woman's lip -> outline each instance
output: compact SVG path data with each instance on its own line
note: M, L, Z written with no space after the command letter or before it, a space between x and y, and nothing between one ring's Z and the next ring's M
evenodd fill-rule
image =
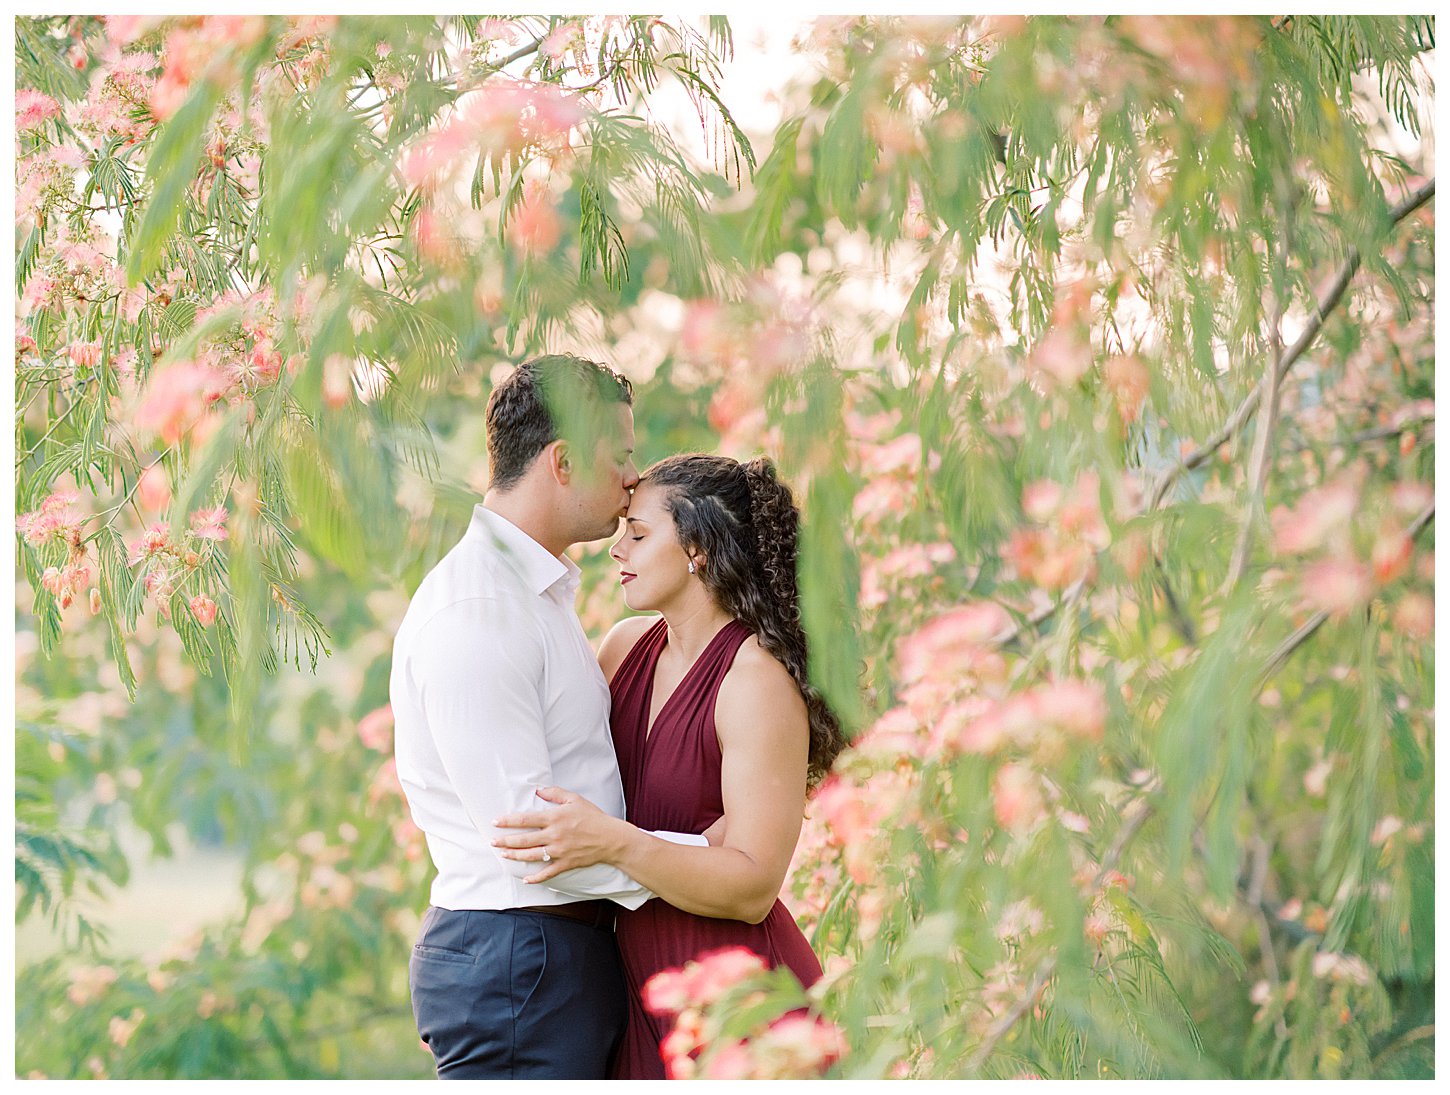
M622 572L620 578L621 584L626 584L635 578L635 574L627 572Z

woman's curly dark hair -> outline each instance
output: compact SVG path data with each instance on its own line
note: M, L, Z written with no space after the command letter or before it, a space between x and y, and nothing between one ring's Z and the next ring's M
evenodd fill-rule
M798 511L789 488L778 479L773 464L763 456L744 464L726 457L698 453L672 456L649 467L639 480L665 488L665 504L675 524L680 545L689 553L703 552L707 564L698 572L707 589L725 610L753 630L761 646L785 666L797 684L807 705L810 738L807 787L816 787L846 744L838 720L808 677L807 640L801 625L797 576Z

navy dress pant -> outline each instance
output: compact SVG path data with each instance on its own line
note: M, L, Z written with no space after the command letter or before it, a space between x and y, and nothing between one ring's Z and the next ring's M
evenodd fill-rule
M434 1054L439 1079L518 1078L601 1079L606 1077L610 1055L622 1036L627 1014L627 993L612 925L601 926L530 911L447 910L430 906L409 963L412 1004L420 1036Z

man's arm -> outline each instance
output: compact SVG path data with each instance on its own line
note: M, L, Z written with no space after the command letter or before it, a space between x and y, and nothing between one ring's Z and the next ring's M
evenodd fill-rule
M527 604L506 599L476 598L451 604L429 619L419 631L410 668L420 693L428 725L449 779L482 843L490 842L496 817L548 805L535 798L535 790L555 782L544 734L539 683L543 677L544 647L538 624ZM549 888L574 897L611 899L633 909L654 895L613 865L599 864L562 873L548 882ZM530 873L528 866L499 857L511 875L521 879Z

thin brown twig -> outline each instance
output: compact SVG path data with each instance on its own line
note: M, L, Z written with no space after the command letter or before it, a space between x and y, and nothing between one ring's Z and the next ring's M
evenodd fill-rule
M1390 440L1417 429L1421 426L1428 424L1433 428L1435 415L1424 415L1411 418L1397 425L1376 427L1353 434L1330 439L1323 443L1330 447L1349 446L1380 440ZM1287 446L1287 452L1300 452L1322 447L1303 441L1297 441Z
M1057 955L1053 953L1044 958L1030 977L1017 1001L992 1024L967 1065L970 1072L980 1068L1001 1040L1033 1005L1038 995L1056 969ZM1128 847L1156 811L1155 803L1145 797L1137 800L1129 807L1123 822L1103 858L1094 882L1094 887L1100 887L1110 872L1114 870ZM1262 689L1293 652L1313 635L1329 617L1321 611L1291 636L1271 656L1258 682L1258 691ZM1433 503L1407 528L1407 534L1413 541L1434 519Z
M1270 657L1259 679L1258 690L1262 690L1293 653L1320 629L1329 618L1329 612L1319 611L1285 639ZM1429 507L1421 513L1406 531L1413 542L1433 519L1435 507L1432 502Z
M1261 394L1257 389L1244 399L1223 426L1194 451L1161 474L1156 482L1147 507L1149 511L1157 509L1172 487L1183 474L1200 466L1213 456L1222 446L1239 433L1257 408ZM1280 378L1289 371L1314 340L1328 315L1337 307L1362 261L1358 248L1351 248L1344 262L1324 296L1320 298L1299 338L1285 351L1279 363ZM1390 226L1395 225L1428 202L1435 192L1435 179L1431 180L1390 209Z
M1058 955L1054 952L1044 958L1032 973L1017 1001L992 1024L966 1066L969 1072L977 1071L989 1057L1001 1040L1033 1005L1041 991L1056 970ZM1117 866L1124 851L1155 811L1147 798L1139 798L1129 807L1123 824L1103 857L1093 883L1094 889L1100 888Z
M1256 528L1267 482L1275 430L1278 420L1281 385L1285 376L1282 326L1287 279L1288 249L1292 232L1292 212L1280 177L1277 189L1279 198L1281 233L1275 266L1275 281L1269 323L1269 351L1265 376L1260 385L1256 411L1257 426L1249 467L1249 493L1225 584L1230 590L1238 586L1247 572Z
M1221 447L1242 430L1257 408L1260 400L1260 389L1256 388L1209 439L1159 476L1143 510L1145 514L1158 509L1168 492L1182 475L1206 463ZM1292 346L1283 355L1278 368L1282 378L1305 351L1322 326L1324 320L1339 303L1361 260L1358 251L1352 248L1348 259L1337 275L1328 292L1318 303L1309 324ZM1435 183L1433 179L1390 209L1390 222L1392 227L1422 206L1434 195ZM996 639L1001 646L1016 640L1028 626L1035 627L1056 613L1067 600L1066 595L1063 600L1038 612ZM1375 440L1379 434L1372 432L1362 440Z

